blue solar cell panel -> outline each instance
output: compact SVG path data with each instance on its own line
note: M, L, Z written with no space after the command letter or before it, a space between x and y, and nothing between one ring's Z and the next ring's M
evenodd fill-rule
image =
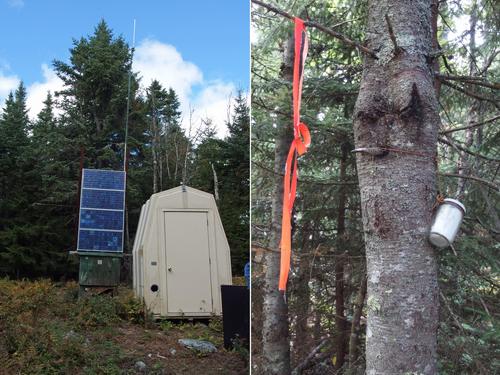
M125 181L125 172L121 171L83 169L79 225L78 244L77 250L82 251L98 251L121 252L123 248L122 240L124 219Z
M101 251L118 252L122 252L122 232L101 231L87 230L81 229L79 233L79 250Z
M121 171L100 170L84 169L83 172L83 188L106 189L124 190L125 186L125 172Z
M94 210L82 209L80 212L80 229L95 229L122 230L123 228L123 211L110 211Z
M122 210L124 205L124 193L120 191L94 190L90 189L82 189L81 208L97 208L114 209L118 209Z

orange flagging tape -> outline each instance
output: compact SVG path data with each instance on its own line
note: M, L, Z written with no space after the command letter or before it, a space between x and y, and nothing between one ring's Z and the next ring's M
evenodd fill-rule
M297 158L306 152L310 144L310 134L306 125L300 122L300 110L304 64L308 49L308 41L305 26L303 20L295 17L294 45L295 49L294 54L293 87L293 116L294 138L290 147L285 166L282 221L281 248L281 257L279 283L279 290L285 292L290 268L291 256L291 217L296 194L298 167Z

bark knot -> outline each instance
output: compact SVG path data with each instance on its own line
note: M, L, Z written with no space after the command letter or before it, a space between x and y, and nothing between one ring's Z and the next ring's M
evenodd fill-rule
M401 118L404 120L415 119L413 120L421 121L422 119L423 109L422 102L418 88L415 82L412 84L412 88L409 100L407 105L400 109L399 113Z

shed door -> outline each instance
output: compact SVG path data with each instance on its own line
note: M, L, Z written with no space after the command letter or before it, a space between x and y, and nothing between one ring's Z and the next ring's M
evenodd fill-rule
M164 212L164 220L166 259L167 287L167 305L168 313L195 313L212 312L212 300L209 252L208 217L206 212Z

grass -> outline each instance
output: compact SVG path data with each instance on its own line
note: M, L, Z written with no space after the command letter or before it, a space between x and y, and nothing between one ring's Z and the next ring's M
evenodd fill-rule
M145 315L142 303L134 298L130 289L120 288L117 296L95 296L78 299L78 283L57 284L47 280L31 281L14 281L0 278L0 364L0 374L76 374L135 374L134 365L138 359L148 363L148 374L179 373L190 373L196 365L197 355L177 345L178 337L208 340L221 349L211 358L204 358L204 367L210 372L211 366L218 366L226 360L229 373L245 373L245 358L232 352L225 352L222 347L222 330L220 320L214 319L209 325L189 323L174 324L168 320L157 324L151 321L144 322ZM178 354L167 359L169 348L175 348ZM165 350L161 356L158 350Z
M78 373L89 374L115 374L120 372L118 365L123 358L122 350L111 340L114 333L114 327L125 317L129 318L126 302L116 299L98 296L78 300L78 284L71 283L64 287L59 287L47 280L31 282L27 281L11 281L4 279L0 281L0 329L2 333L0 340L0 360L4 365L2 370L7 373L46 374Z

